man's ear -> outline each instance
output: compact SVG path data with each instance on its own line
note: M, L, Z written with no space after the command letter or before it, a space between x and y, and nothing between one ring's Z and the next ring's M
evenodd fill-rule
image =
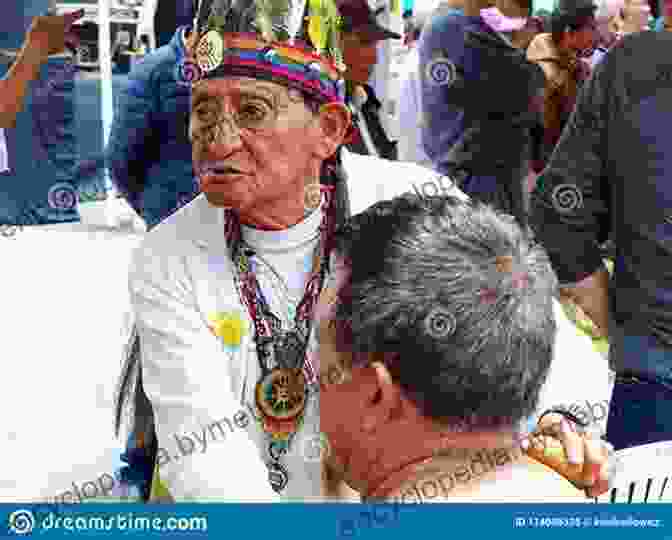
M385 364L374 359L369 368L373 371L373 375L375 378L375 385L377 389L375 397L375 402L369 403L369 409L363 420L363 430L371 432L388 421L394 415L394 411L398 410L401 403L401 395L399 389L393 382L391 374ZM374 358L378 355L374 352Z
M318 113L318 125L322 136L322 140L318 146L317 153L321 159L326 159L334 155L345 139L351 123L351 115L349 110L344 104L338 103L330 103L322 106Z

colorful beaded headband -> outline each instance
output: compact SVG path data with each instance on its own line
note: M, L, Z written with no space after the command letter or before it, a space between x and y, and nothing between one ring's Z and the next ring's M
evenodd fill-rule
M345 102L345 84L336 65L311 51L299 46L297 42L292 46L286 43L266 42L255 34L245 33L224 33L217 30L210 30L199 38L192 56L185 58L181 65L180 79L186 83L193 84L203 79L218 78L224 76L249 76L282 83L303 90L323 102Z

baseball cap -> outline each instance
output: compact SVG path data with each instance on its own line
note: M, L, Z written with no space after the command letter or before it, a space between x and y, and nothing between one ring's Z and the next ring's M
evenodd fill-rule
M598 7L593 0L558 0L555 7L554 14L567 15L572 15L581 12L585 12L596 11Z
M356 32L364 35L373 40L400 39L401 35L383 27L377 22L376 16L380 11L374 12L371 8L367 0L338 0L337 6L342 19L342 29L346 32Z

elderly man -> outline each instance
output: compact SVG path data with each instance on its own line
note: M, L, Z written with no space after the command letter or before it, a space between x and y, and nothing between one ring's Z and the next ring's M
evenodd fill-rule
M140 340L142 386L147 416L136 415L136 420L148 420L146 426L136 425L136 444L142 448L158 447L148 462L156 465L152 499L255 501L270 500L276 493L289 500L321 500L321 463L310 456L319 435L317 344L311 336L313 311L327 274L335 227L348 216L348 196L354 207L406 191L436 190L433 194L459 193L450 183L440 184L431 172L414 165L351 155L340 149L350 125L337 36L338 14L333 3L322 13L281 10L269 15L265 2L228 9L228 2L204 2L197 20L195 44L181 70L193 87L190 129L195 166L203 194L151 231L134 257L129 281ZM380 179L376 190L369 178Z

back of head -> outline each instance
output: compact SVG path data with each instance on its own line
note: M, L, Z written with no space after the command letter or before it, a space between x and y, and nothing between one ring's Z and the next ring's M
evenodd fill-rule
M384 353L385 362L397 384L425 416L454 429L473 430L513 426L533 412L550 364L555 330L551 300L557 283L546 255L511 218L484 205L450 198L406 196L377 204L353 218L337 238L337 252L352 262L350 282L341 296L337 321L342 345L355 352L354 364L370 362L370 353Z

